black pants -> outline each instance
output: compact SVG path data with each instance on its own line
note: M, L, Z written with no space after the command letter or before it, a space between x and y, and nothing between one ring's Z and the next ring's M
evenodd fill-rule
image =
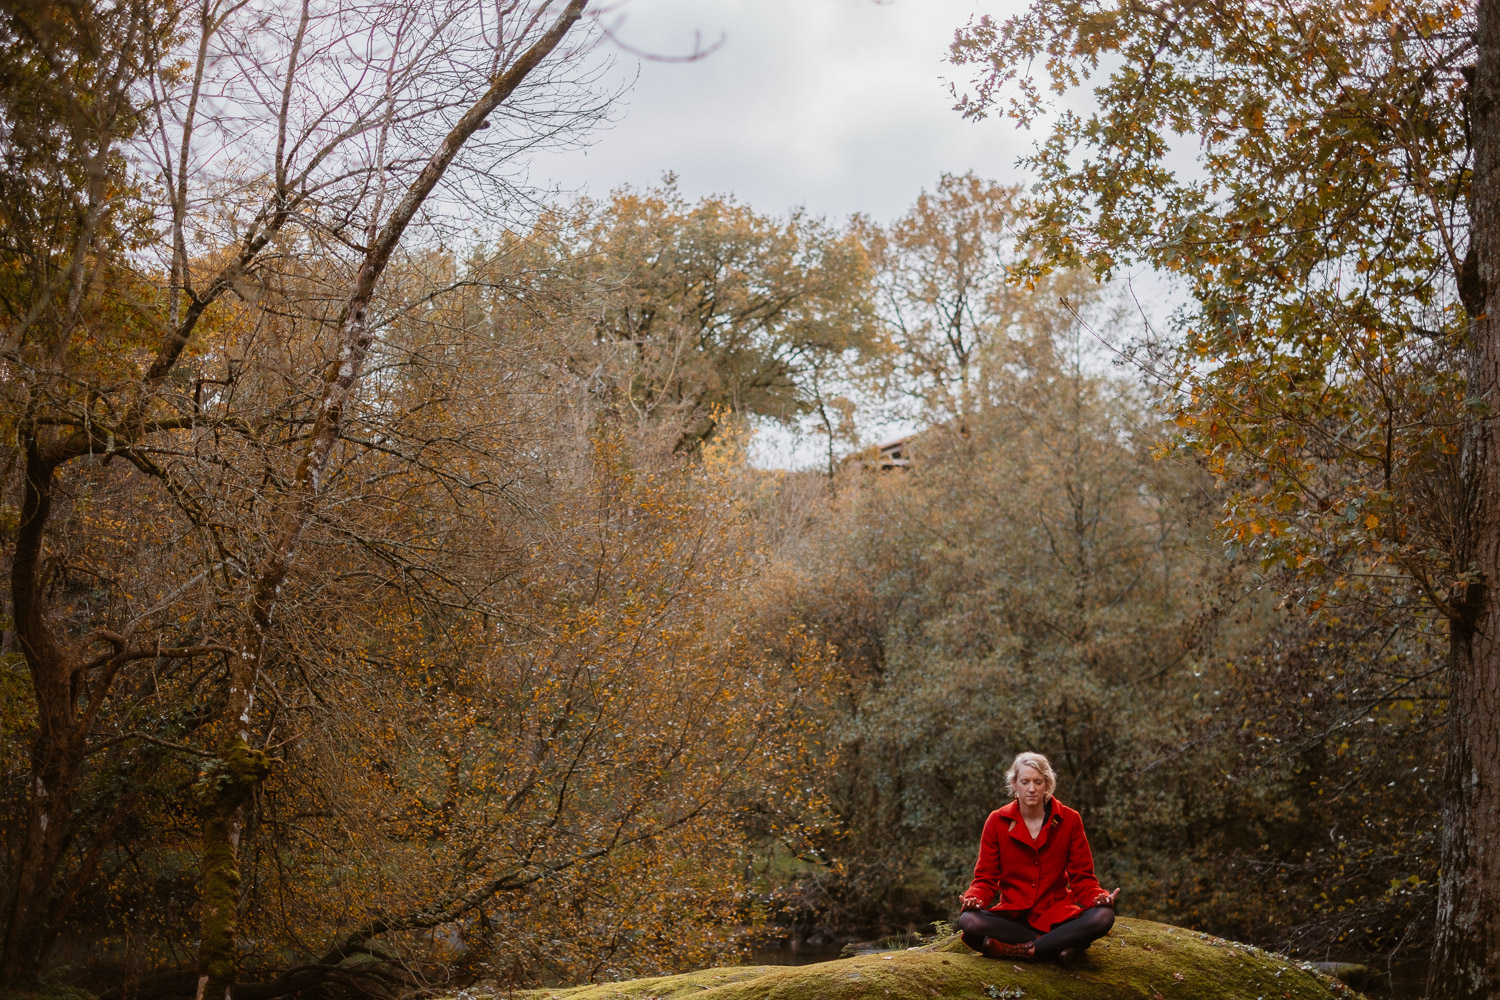
M1024 922L1025 913L972 910L961 913L957 922L965 943L978 952L985 937L1012 944L1032 943L1037 957L1049 957L1068 948L1084 948L1107 933L1114 923L1114 911L1105 905L1084 910L1076 916L1053 927L1043 934Z

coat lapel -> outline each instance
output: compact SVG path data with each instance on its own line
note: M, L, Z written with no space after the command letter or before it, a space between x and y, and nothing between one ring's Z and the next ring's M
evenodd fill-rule
M1042 827L1036 840L1032 840L1020 814L1018 802L1013 800L998 811L1007 821L1009 834L1024 846L1033 847L1039 851L1047 842L1054 828L1062 823L1062 816L1053 808L1054 800L1049 797Z
M1022 820L1022 808L1015 798L1001 807L1001 816L1008 820L1007 829L1010 829L1011 837L1015 838L1024 847L1033 847L1031 835L1026 830L1026 820Z
M1036 843L1039 850L1049 839L1051 835L1062 822L1062 816L1054 807L1056 799L1048 798L1046 806L1046 813L1040 834Z

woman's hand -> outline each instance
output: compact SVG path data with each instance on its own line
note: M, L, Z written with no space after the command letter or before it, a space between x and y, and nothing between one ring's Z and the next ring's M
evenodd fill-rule
M961 898L961 912L982 909L984 905L983 901L979 897L972 895L966 895Z
M1121 890L1119 887L1113 891L1105 894L1097 898L1093 906L1097 907L1102 906L1113 909Z

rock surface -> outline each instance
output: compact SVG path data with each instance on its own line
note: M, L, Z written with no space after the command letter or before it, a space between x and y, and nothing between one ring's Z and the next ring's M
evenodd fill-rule
M1306 1000L1363 1000L1353 989L1305 964L1249 946L1162 924L1121 917L1108 937L1096 942L1081 961L1065 967L1052 962L1021 963L983 958L968 950L956 937L924 948L852 958L798 967L721 967L688 974L561 989L529 991L516 995L531 1000L724 1000L939 1000ZM472 998L481 991L465 991Z

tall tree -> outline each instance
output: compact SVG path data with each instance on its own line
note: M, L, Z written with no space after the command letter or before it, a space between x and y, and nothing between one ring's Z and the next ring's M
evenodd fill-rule
M859 236L796 212L784 219L770 218L730 199L708 198L690 206L670 183L658 191L620 191L603 205L590 206L591 224L578 251L584 277L598 290L590 304L596 319L592 332L599 345L618 354L627 373L621 385L621 409L658 422L675 420L685 425L674 447L679 451L694 451L717 431L716 409L788 423L830 405L827 382L858 380L881 356L883 344L871 304L872 261Z
M1008 278L1009 269L1025 263L1027 251L1018 251L1015 237L1024 220L1020 210L1021 190L968 175L942 175L932 192L923 192L905 216L870 237L878 268L879 308L892 339L895 388L915 405L908 407L924 419L961 427L968 417L1006 397L1013 387L1008 367L1020 355L1040 356L1074 333L1080 309L1092 313L1101 297L1097 285L1081 270L1065 270L1034 277L1025 288Z
M144 127L149 103L139 88L151 71L152 53L176 31L178 10L128 2L97 11L89 5L18 4L0 13L4 55L0 57L0 109L7 137L0 212L4 212L3 357L7 429L15 442L6 465L25 468L24 501L9 506L10 590L12 642L24 654L34 691L36 732L30 750L26 831L4 897L0 984L32 973L57 931L73 889L58 884L58 866L71 836L72 799L91 721L99 709L97 693L117 669L60 640L47 616L45 594L50 581L42 541L52 502L55 442L63 438L55 414L46 412L48 390L69 378L90 382L112 378L121 355L146 347L152 332L127 309L109 310L133 284L120 256L150 234L134 200L123 148ZM91 339L93 320L114 321L110 350L89 351L80 365L78 341ZM72 878L86 881L95 862L85 862Z
M1470 245L1459 277L1464 305L1470 319L1468 392L1482 404L1465 426L1463 482L1469 497L1464 526L1474 558L1474 578L1463 588L1464 606L1470 618L1454 627L1442 856L1443 876L1439 898L1439 933L1430 983L1434 997L1475 997L1500 993L1500 633L1500 436L1494 423L1500 402L1500 3L1480 0L1472 81L1467 99L1473 159Z
M1043 250L1040 266L1086 261L1102 272L1135 258L1177 275L1193 299L1164 377L1186 437L1228 486L1222 526L1241 549L1296 572L1309 608L1362 608L1441 620L1449 631L1448 735L1440 887L1430 993L1441 1000L1494 996L1500 982L1500 650L1492 635L1500 530L1492 415L1500 384L1493 317L1496 15L1492 4L1322 2L1291 7L1245 3L1120 4L1075 0L1034 6L1004 23L982 18L957 34L952 59L976 69L976 87L958 98L965 112L980 117L998 106L1025 123L1053 113L1047 98L1096 80L1091 111L1058 110L1031 161L1040 174L1030 235ZM1051 80L1027 76L1039 64Z
M871 385L880 373L888 345L875 314L872 261L861 226L838 227L796 212L779 219L722 196L687 203L670 179L656 190L621 189L604 202L585 199L548 209L528 232L510 232L467 268L467 280L493 285L490 306L496 327L540 329L565 348L572 371L590 374L592 394L607 399L612 416L640 440L650 437L677 454L695 454L721 431L726 414L790 424L813 415L831 439L847 432L835 415L847 402L839 393L856 384Z
M943 175L932 193L923 192L912 209L885 232L877 245L880 249L882 306L906 360L903 383L936 419L964 418L978 407L981 393L978 384L984 353L1014 323L1013 304L1025 298L1004 277L1014 244L1015 204L1019 190L984 181L971 173L963 176Z
M277 612L292 567L329 483L347 414L376 341L376 288L413 222L440 190L471 195L485 168L453 171L461 151L480 142L495 163L534 132L579 123L597 103L558 76L563 40L583 16L589 0L443 5L377 5L351 13L339 5L203 3L180 8L144 4L8 7L5 111L18 156L42 178L29 205L57 205L66 238L27 235L5 248L24 280L11 287L4 341L20 494L9 580L15 635L30 672L37 713L24 840L7 905L0 983L33 977L76 894L59 883L60 865L74 834L74 799L96 721L132 664L206 658L222 667L206 723L218 743L196 788L203 832L198 996L229 996L237 973L238 853L247 802L270 766L254 722L258 689L273 668ZM287 259L317 252L333 263L325 320L333 342L278 453L294 467L265 467L259 523L234 537L200 491L202 480L171 461L204 433L257 436L279 424L234 413L234 361L222 379L187 371L219 324ZM46 554L72 479L117 458L159 486L212 555L154 607L83 628L52 613L53 571ZM160 250L160 274L138 273L111 242L110 216L141 215L139 251ZM182 607L205 581L236 611L207 622ZM66 111L57 129L38 127L28 107L27 86ZM507 113L514 94L542 94L545 111ZM45 174L52 145L70 154L54 178ZM133 295L108 295L111 277L124 274ZM152 166L134 174L122 168L129 161ZM48 226L45 212L20 219Z

